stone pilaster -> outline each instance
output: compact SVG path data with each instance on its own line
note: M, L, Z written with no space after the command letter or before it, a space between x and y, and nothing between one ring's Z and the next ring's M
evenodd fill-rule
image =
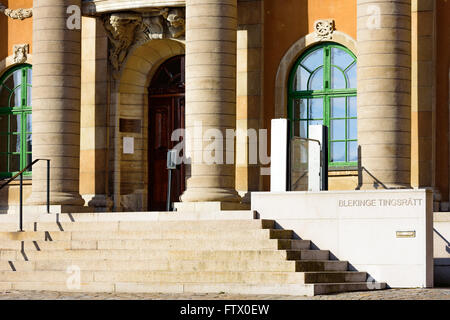
M362 154L362 164L368 172L364 172L363 181L363 188L367 189L376 188L402 188L410 186L411 176L411 50L411 0L357 0L358 18L357 26L358 54L358 141L361 146Z
M186 129L191 131L193 139L188 141L191 159L191 175L187 181L187 189L180 199L184 202L199 202L208 201L231 202L239 202L240 198L235 189L235 167L234 156L232 163L225 163L227 156L233 150L227 149L226 129L236 129L236 78L237 22L237 0L186 0ZM210 139L204 134L209 133L219 133L223 138ZM206 150L214 143L216 154ZM227 144L234 147L234 139ZM215 160L207 159L212 156Z
M81 0L35 0L33 4L33 80L32 97L33 117L32 121L33 129L33 159L42 158L51 159L51 203L57 205L83 205L84 201L79 194L80 131L80 95L81 53L81 30L70 30L67 26L67 8L71 5L81 6ZM46 162L39 162L33 169L32 196L27 201L31 204L46 204Z

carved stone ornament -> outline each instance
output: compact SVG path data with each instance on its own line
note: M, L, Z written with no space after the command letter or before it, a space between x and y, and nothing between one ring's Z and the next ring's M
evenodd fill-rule
M317 40L322 41L326 40L330 40L333 38L334 26L334 20L332 19L325 19L323 20L317 20L314 24L314 29L315 35Z
M32 17L32 8L26 9L14 9L16 10L8 9L7 7L0 3L0 12L2 12L7 16L13 19L24 20L24 19Z
M18 45L14 45L13 48L13 59L14 63L18 63L18 64L26 62L28 57L27 56L29 52L29 45L27 44L20 44Z
M114 69L113 78L118 79L123 65L130 51L133 46L139 46L149 41L157 39L176 38L180 38L184 36L185 32L185 9L179 8L166 8L160 10L142 13L114 13L103 16L103 23L112 47L109 52L109 59Z

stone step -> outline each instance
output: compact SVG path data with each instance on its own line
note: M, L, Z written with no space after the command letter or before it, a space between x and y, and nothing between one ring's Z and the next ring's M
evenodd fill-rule
M347 282L361 282L366 280L366 273L362 272L325 272L321 274L317 271L311 278L310 273L292 272L282 272L260 271L256 272L250 271L155 271L84 271L75 266L67 271L0 271L0 282L31 282L35 281L42 282L65 282L74 279L74 275L79 275L80 282L116 282L183 283L231 283L254 284L284 284L295 283L299 284L314 283L318 282L322 283Z
M24 223L24 231L91 231L95 232L108 231L152 231L175 230L183 231L190 230L215 231L234 230L269 229L274 229L275 225L274 220L251 220L207 220L193 221L185 220L181 221L177 220L153 221L100 221L88 222L84 221L80 222L46 222ZM18 230L18 224L4 223L0 223L0 231L14 232Z
M303 260L297 261L277 260L273 261L247 260L242 261L226 260L163 260L160 259L156 260L140 260L134 261L112 260L77 260L23 261L0 261L0 271L9 271L13 270L22 271L32 271L37 270L46 271L62 271L73 265L78 266L81 270L92 271L136 271L140 270L145 271L252 271L283 271L288 272L337 271L347 271L348 265L348 261L317 261L319 260L307 261Z
M167 239L135 240L87 240L83 241L73 240L45 241L28 241L6 240L0 240L0 248L7 250L21 250L26 252L31 251L64 250L96 249L100 250L107 249L133 250L142 249L168 250L173 249L184 250L194 248L198 250L260 250L283 249L289 249L298 250L310 248L310 241L306 240L274 239L254 240L248 241L245 238L239 239L232 240L228 239L222 239L218 241L191 239L175 239L171 240Z
M337 293L342 292L366 291L379 290L387 289L385 288L387 287L386 283L380 282L351 282L347 283L326 283L314 284L314 290L313 295L320 295Z
M316 271L314 272L304 272L304 283L336 283L357 282L365 282L367 278L367 272L345 271Z
M272 261L246 260L242 261L226 260L159 260L135 261L105 260L66 260L34 261L0 261L0 271L64 271L74 265L78 266L81 270L90 271L282 271L286 272L305 271L347 271L347 261L296 261L278 260ZM299 270L298 265L306 266ZM317 267L315 268L308 267L308 265Z
M237 261L249 259L259 260L263 261L279 259L286 260L325 260L329 259L329 250L107 250L88 250L82 249L80 250L62 250L40 251L30 251L22 252L15 250L0 250L0 261L23 261L64 260L132 260L170 259L179 260L233 260Z
M53 260L47 261L0 261L0 271L33 271L37 270L46 271L62 271L73 265L77 265L81 270L92 271L136 271L140 270L145 271L197 271L201 270L208 271L270 271L301 272L326 271L348 271L348 261L332 261L328 260L322 261L317 260L309 261L302 260L298 261L275 261L243 260L245 261L223 260L204 261L200 260L149 260L145 261L101 260Z
M295 271L300 272L324 271L348 271L348 261L326 260L321 261L319 260L313 260L309 261L305 260L299 260L295 262Z
M293 230L269 229L253 229L251 230L220 230L214 231L192 230L182 230L138 231L103 231L95 232L83 231L63 232L59 231L15 232L0 232L0 240L55 240L113 240L126 239L133 240L156 239L233 239L239 238L248 240L277 239L291 239L293 234Z
M80 287L68 287L66 282L0 282L0 290L40 290L66 292L111 292L124 293L220 293L222 292L230 294L252 294L261 295L265 294L276 295L296 295L309 296L342 292L361 291L382 290L386 288L386 283L373 283L369 282L353 283L313 284L256 284L258 285L248 284L214 283L215 284L193 283L144 283L128 282L106 283L93 282L91 283L80 283Z
M25 223L32 222L53 222L57 220L61 222L90 222L113 221L169 221L173 220L182 221L221 220L253 220L257 216L255 211L247 210L233 210L219 211L195 212L189 212L185 211L181 212L110 212L92 213L88 212L78 213L53 213L49 214L36 211L27 212L24 210L23 218ZM0 214L0 223L18 223L19 219L19 214L13 211L15 213ZM23 209L30 209L26 205Z

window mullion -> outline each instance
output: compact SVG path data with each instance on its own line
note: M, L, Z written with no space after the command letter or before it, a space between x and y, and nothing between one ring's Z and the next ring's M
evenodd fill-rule
M328 150L331 150L331 123L330 119L331 115L331 99L329 95L328 94L325 98L326 109L326 120L325 125L327 126L328 130ZM332 162L331 161L331 153L332 152L328 151L328 163Z

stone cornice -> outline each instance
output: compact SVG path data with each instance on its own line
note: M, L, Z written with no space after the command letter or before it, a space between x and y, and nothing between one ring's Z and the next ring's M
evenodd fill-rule
M167 7L184 7L187 0L132 0L134 1L126 0L83 0L82 9L83 15L102 15L106 13L110 13L120 11L142 11L156 8Z
M7 16L13 19L24 20L24 19L32 17L32 8L25 9L19 8L21 9L8 9L7 7L0 3L0 12L2 12Z

